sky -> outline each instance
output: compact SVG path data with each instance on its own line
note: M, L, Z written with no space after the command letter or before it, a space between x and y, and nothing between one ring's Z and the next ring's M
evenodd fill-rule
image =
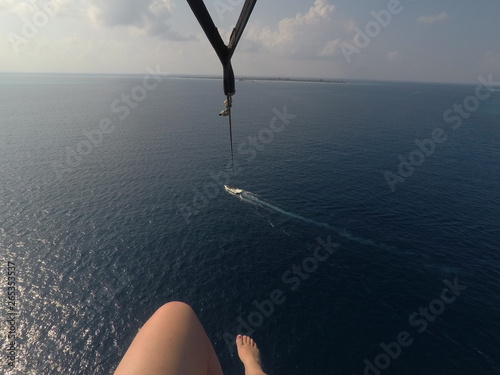
M233 57L233 65L236 76L268 76L337 79L355 79L465 83L477 82L478 76L492 75L500 82L500 28L498 24L500 9L498 0L363 0L257 0L254 11ZM185 0L0 0L0 72L103 73L146 73L148 67L155 67L165 74L221 75L221 65ZM225 42L240 14L244 0L204 0Z

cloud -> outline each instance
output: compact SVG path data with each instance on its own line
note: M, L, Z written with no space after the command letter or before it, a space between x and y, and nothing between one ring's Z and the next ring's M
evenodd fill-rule
M401 55L398 51L394 51L387 54L386 59L389 61L397 61L401 60L402 56Z
M434 15L422 16L417 19L419 20L417 20L419 23L432 24L445 20L449 18L449 15L445 12L440 13L442 14Z
M321 56L331 56L335 55L340 47L341 42L342 42L340 38L334 40L328 41L324 47L319 54Z
M67 0L62 1L60 0L43 0L45 1L37 0L22 1L18 0L0 0L0 12L5 12L14 14L21 17L31 18L34 14L41 11L47 13L52 14L59 13L62 7L64 7Z
M26 2L21 1L9 0L0 0L0 12L6 12L15 14L22 17L28 15L29 13L34 11L34 7L30 4Z
M110 27L119 26L127 26L132 27L146 35L158 37L169 40L176 40L178 41L195 39L193 35L183 35L173 29L168 22L172 14L173 4L171 0L90 0L90 6L88 10L88 14L93 21L104 26Z
M286 57L306 58L332 56L339 50L340 38L331 36L339 35L344 32L346 27L344 23L335 19L335 6L330 4L327 0L315 0L314 4L304 13L297 13L295 17L282 19L274 30L267 26L262 27L259 23L255 23L250 26L245 38L252 42L255 50L257 46L274 54Z

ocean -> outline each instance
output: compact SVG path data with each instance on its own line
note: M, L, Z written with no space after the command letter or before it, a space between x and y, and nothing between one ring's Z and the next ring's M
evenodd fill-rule
M0 248L2 275L1 369L3 374L111 374L141 325L161 304L178 299L193 306L213 343L225 374L244 374L232 342L235 333L251 334L260 347L264 370L269 374L427 374L500 374L500 90L487 84L489 77L479 77L476 85L347 81L343 83L238 80L232 110L235 169L231 167L227 118L217 116L224 106L221 80L167 77L145 72L145 76L1 74L0 78ZM223 183L245 190L239 197L225 192Z

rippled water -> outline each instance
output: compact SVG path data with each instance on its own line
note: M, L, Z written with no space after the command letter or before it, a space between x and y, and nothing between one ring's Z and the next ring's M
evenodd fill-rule
M445 111L474 93L475 86L352 82L344 85L239 81L233 109L236 175L228 179L229 148L226 119L216 116L222 106L221 83L213 80L167 79L125 110L121 95L131 95L142 83L142 77L66 76L11 76L3 76L0 90L0 251L5 271L8 262L14 262L17 275L16 368L7 367L5 350L1 362L5 374L111 374L139 327L163 302L182 299L194 307L212 339L226 373L244 373L227 340L238 330L250 331L260 345L265 369L271 374L363 374L368 362L378 364L382 374L494 374L500 372L499 278L500 274L500 169L499 92L493 92L456 130L442 118ZM391 192L383 172L398 173L399 155L408 158L417 148L415 141L430 138L437 127L448 137ZM406 332L406 345L385 363L381 344L388 345ZM311 261L321 240L339 244L324 261ZM436 302L450 282L465 286L451 303ZM239 199L223 191L222 182L250 191L254 199ZM257 308L277 290L282 292L282 301L264 314ZM9 327L6 323L0 333L5 349ZM418 312L420 308L429 308L429 319ZM108 131L98 135L99 126Z

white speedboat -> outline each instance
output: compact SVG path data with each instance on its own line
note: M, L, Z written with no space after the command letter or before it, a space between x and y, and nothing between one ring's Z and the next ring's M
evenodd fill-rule
M224 185L225 190L230 193L234 195L238 195L242 193L243 191L244 190L240 189L228 186L229 185Z

